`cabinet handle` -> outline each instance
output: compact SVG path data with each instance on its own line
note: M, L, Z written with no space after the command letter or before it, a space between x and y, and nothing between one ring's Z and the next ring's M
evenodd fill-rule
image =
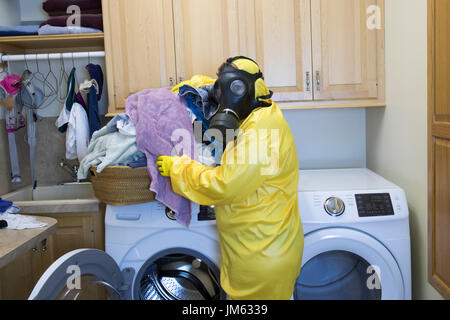
M41 247L42 252L48 251L47 250L47 239L44 239L41 243L42 245L42 249Z
M321 90L321 84L320 75L320 71L316 71L316 90L319 91Z
M38 246L34 246L32 249L33 252L36 252L38 250L37 247Z
M174 85L174 78L172 77L169 78L170 86L173 87Z
M183 77L179 77L179 83L181 83L185 80L184 79Z
M311 91L311 83L310 72L308 72L310 71L306 72L306 91L309 92Z

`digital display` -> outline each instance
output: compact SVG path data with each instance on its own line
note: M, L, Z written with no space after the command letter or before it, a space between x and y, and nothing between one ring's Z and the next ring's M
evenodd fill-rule
M389 193L381 193L377 194L357 194L355 195L358 212L359 217L370 217L385 216L394 215L394 210L392 204L391 198Z

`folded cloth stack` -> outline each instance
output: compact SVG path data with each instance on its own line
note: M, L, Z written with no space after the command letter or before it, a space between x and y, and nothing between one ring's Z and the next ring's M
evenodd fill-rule
M101 0L48 0L43 3L43 8L49 15L51 17L40 25L39 33L40 35L61 34L86 33L96 33L103 32L102 9ZM73 5L78 6L81 12L80 19L80 26L72 26L71 24L73 20L72 12L67 12L68 8Z
M9 36L25 36L38 35L39 26L37 25L28 25L24 26L0 26L0 37Z
M43 3L43 9L51 16L59 16L67 14L67 9L69 6L76 5L81 9L81 13L100 14L102 13L102 7L101 0L48 0Z
M144 157L144 154L138 150L136 143L136 130L134 125L124 113L116 116L105 126L94 133L88 148L88 153L81 162L78 174L79 179L86 179L91 166L97 166L97 172L100 173L108 166L121 165L126 166Z

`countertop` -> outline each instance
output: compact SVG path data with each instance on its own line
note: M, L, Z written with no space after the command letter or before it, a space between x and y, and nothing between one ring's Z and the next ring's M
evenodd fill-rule
M4 229L0 230L0 268L6 265L25 252L35 246L38 242L43 240L56 231L57 220L49 217L36 217L36 220L47 223L46 227L32 229L18 230L10 230Z

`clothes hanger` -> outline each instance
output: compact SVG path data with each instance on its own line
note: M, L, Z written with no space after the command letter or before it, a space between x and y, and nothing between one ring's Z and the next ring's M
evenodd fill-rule
M69 77L65 69L65 66L63 54L61 54L60 59L60 70L58 82L58 92L57 97L59 102L62 103L66 100L67 96L67 84Z

